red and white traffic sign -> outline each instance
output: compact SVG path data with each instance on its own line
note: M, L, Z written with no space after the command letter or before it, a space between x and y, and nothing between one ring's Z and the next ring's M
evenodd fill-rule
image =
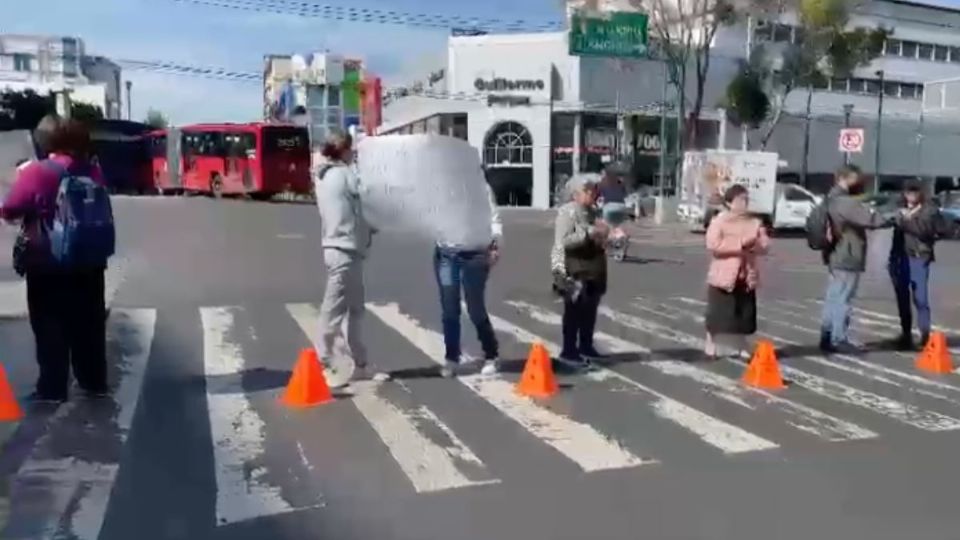
M864 130L860 128L845 128L840 130L839 139L839 151L847 153L858 153L862 152L864 141Z

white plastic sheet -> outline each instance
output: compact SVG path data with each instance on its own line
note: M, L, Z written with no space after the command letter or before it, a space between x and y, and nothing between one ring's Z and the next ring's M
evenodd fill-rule
M867 250L866 273L869 278L887 280L889 279L888 267L889 255L891 250L893 235L893 228L885 228L876 230L868 231L867 236L868 245Z
M358 169L364 215L372 226L382 231L403 232L436 242L458 245L486 245L491 239L491 211L486 183L477 151L466 142L456 138L432 135L390 135L364 138L358 145Z

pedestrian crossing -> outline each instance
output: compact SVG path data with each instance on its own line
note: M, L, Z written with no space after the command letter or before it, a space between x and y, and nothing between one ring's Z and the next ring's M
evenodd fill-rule
M861 356L822 356L816 350L818 303L814 300L769 300L761 302L760 336L776 343L789 389L775 392L743 386L738 379L748 361L740 356L702 362L704 302L687 296L621 298L601 307L596 342L609 356L596 370L578 375L560 375L562 393L552 400L537 402L513 391L526 349L540 341L552 355L558 354L562 304L540 298L516 298L490 304L491 320L504 350L505 372L492 378L478 374L478 365L450 381L431 375L395 373L393 381L354 383L333 405L305 411L287 411L277 402L280 386L250 388L247 376L264 363L251 343L270 339L277 329L257 326L265 321L290 329L302 339L293 349L318 342L318 304L286 303L266 319L252 316L257 306L207 306L199 308L203 386L210 437L217 527L323 507L326 495L318 490L290 497L289 476L322 477L330 472L317 464L317 447L299 437L268 441L273 422L293 423L297 417L352 414L376 443L355 455L377 460L368 469L393 468L406 484L396 489L418 496L487 489L561 474L573 479L617 470L640 482L650 468L690 466L692 460L734 460L773 455L781 457L823 446L960 430L960 377L932 377L912 369L913 355L873 351ZM8 527L3 538L71 537L97 539L123 453L80 459L88 445L123 446L130 430L145 429L132 423L153 340L157 313L151 309L113 309L109 325L112 358L117 361L119 386L108 430L89 436L83 448L51 444L57 429L70 429L69 420L83 404L69 402L49 422L51 434L38 442L16 474L12 514L37 512L18 505L45 496L47 518L16 530ZM390 332L389 349L371 347L372 360L389 369L385 354L394 354L418 365L441 365L444 345L439 323L393 301L368 302L368 332ZM854 335L870 341L895 337L898 327L896 316L863 307L856 312ZM541 465L518 472L504 465L504 455L532 455ZM290 370L294 359L279 358L270 365ZM298 464L283 463L278 455L298 455ZM55 497L30 492L53 485ZM498 452L477 441L495 438ZM465 366L478 363L466 354Z

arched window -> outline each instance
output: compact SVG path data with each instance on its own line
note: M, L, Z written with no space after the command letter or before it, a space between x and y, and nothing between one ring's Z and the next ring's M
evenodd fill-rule
M514 122L505 122L495 126L487 135L484 146L484 163L491 166L504 165L532 165L533 159L532 153L533 151L532 138L528 130L521 124Z

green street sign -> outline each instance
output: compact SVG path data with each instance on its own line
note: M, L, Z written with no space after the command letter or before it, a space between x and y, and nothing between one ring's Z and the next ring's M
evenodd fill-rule
M580 14L574 14L571 19L569 38L569 54L576 56L591 56L641 58L647 56L648 46L648 18L646 14L630 12L614 12L605 17L590 17Z

